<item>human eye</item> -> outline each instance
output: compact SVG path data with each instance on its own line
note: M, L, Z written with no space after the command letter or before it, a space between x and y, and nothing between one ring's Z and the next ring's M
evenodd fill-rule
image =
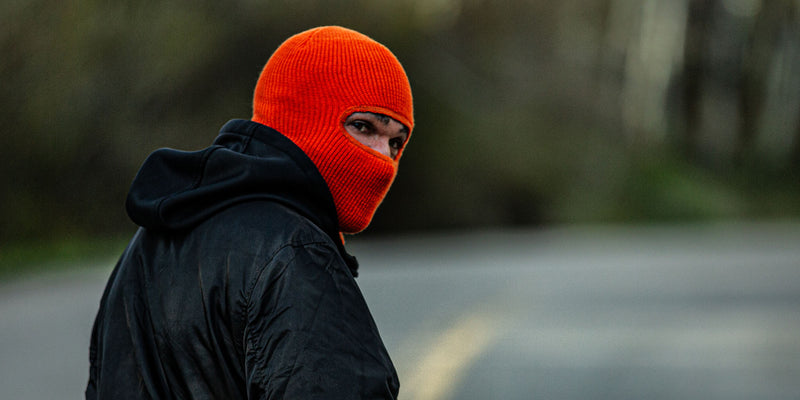
M355 120L350 123L350 125L354 127L359 133L366 134L370 133L371 129L371 124L365 121L361 120Z
M404 141L403 138L397 137L399 138L394 138L389 141L391 148L398 151L402 149L404 145Z

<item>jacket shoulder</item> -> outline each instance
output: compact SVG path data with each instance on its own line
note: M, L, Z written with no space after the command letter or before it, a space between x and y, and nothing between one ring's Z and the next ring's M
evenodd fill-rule
M329 244L332 248L336 248L335 244L327 234L309 219L289 207L276 202L268 201L251 201L235 205L213 216L194 229L198 232L204 232L211 235L216 241L230 242L238 248L247 248L249 243L254 246L267 246L277 248L289 243L301 244L320 243Z
M259 398L322 398L330 399L361 398L395 399L399 385L395 371L367 305L352 275L334 247L325 243L291 242L283 245L273 256L254 282L252 289L247 294L245 346L249 350L245 360L246 370L252 371L247 380L248 392Z

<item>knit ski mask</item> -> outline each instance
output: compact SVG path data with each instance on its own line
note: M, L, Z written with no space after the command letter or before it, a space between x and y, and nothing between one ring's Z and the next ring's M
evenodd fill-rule
M369 148L348 134L344 126L345 119L354 112L370 112L387 115L402 123L411 131L413 127L413 105L409 81L400 63L386 47L358 32L340 27L329 26L316 28L291 36L275 51L263 69L255 89L252 120L271 127L285 135L306 153L316 166L329 187L336 207L340 231L347 233L360 232L368 226L376 210L388 191L396 175L400 153L394 160Z

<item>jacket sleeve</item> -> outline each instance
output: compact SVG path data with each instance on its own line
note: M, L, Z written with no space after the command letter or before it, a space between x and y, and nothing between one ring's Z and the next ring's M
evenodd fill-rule
M395 399L399 386L396 374L361 293L348 269L336 250L323 243L283 247L270 261L255 282L247 304L245 332L245 355L248 398L255 399Z

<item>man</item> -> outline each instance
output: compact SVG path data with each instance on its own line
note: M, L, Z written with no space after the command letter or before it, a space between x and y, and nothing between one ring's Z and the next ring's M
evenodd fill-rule
M356 282L357 262L345 250L341 233L356 233L366 228L396 175L398 162L413 127L413 107L409 82L399 62L386 47L359 33L340 27L320 27L292 36L275 51L261 73L255 90L252 121L236 120L226 123L212 146L193 153L161 148L148 157L132 184L126 205L129 216L141 226L116 265L102 298L92 335L87 398L348 399L388 399L396 397L400 383Z

